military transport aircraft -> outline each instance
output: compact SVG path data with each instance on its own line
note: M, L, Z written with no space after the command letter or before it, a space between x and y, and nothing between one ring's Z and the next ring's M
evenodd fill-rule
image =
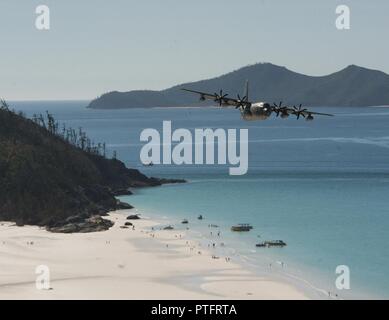
M234 106L236 109L240 109L243 120L266 120L273 113L275 113L276 117L287 118L291 115L295 115L298 120L301 116L308 121L314 120L314 115L334 116L330 114L314 112L302 107L301 103L297 108L296 106L290 107L282 105L282 100L279 104L273 103L272 105L267 102L257 102L253 103L248 100L248 80L246 83L245 92L243 97L237 96L237 99L229 98L227 94L223 94L223 89L218 93L213 94L182 88L181 90L198 94L200 95L200 101L211 100L218 103L220 107Z

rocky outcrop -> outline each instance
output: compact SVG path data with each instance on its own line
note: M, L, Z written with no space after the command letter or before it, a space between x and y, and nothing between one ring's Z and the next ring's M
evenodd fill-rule
M125 219L130 220L139 220L140 219L139 215L130 215Z
M67 219L67 223L63 225L55 227L48 227L48 231L60 233L86 233L103 231L107 230L115 224L111 221L103 218L99 216L93 216L86 219L84 219L81 217L71 217L71 219Z
M129 188L148 187L159 186L166 183L175 183L184 182L184 180L149 178L137 170L127 168L124 163L116 159L108 159L101 154L87 148L80 143L71 142L71 138L61 135L57 129L59 125L50 117L48 122L29 119L10 110L5 102L0 102L0 221L9 221L14 222L18 225L36 225L44 227L53 232L88 232L105 230L111 226L111 222L100 218L108 212L119 209L132 209L131 205L118 201L114 196L121 195L131 195Z
M127 203L119 201L118 199L117 201L116 210L124 210L133 209L134 207Z

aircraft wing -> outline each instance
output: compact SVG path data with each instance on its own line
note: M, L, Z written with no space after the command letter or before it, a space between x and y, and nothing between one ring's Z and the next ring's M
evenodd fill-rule
M317 115L330 116L334 116L333 114L321 113L317 112L305 111L304 113L307 115L311 114L312 115Z
M181 90L193 93L199 94L201 98L218 102L225 106L237 106L241 105L242 101L241 103L239 100L227 97L227 95L223 95L222 91L221 90L220 95L216 93L213 94L204 92L181 88ZM245 101L243 102L248 104L251 102Z
M281 103L278 105L274 103L272 107L272 111L276 113L277 115L281 113L282 114L292 114L297 116L298 119L301 116L305 117L315 115L329 116L333 116L332 114L315 112L309 110L305 108L304 107L303 109L301 104L297 109L295 106L291 107L285 106L281 106Z
M206 99L213 100L217 97L216 96L215 94L211 94L203 92L193 90L182 88L181 89L181 90L189 92L198 94Z

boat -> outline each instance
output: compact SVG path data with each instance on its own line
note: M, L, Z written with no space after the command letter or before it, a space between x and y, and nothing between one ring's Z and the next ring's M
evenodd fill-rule
M143 163L143 166L148 167L150 167L154 165L153 162L149 162L151 163Z
M287 245L283 240L273 240L269 241L266 241L256 244L256 247L274 247L272 246L279 247L283 247Z
M198 220L203 220L203 216L201 214L198 216Z
M257 242L256 247L266 247L266 246L265 242L260 242L262 243L258 243Z
M249 224L239 224L231 227L231 231L240 232L247 232L254 228Z
M184 219L184 221L183 219L181 223L183 224L187 224L190 222L186 219Z
M164 226L163 230L173 230L174 228L174 227L170 225L165 227Z

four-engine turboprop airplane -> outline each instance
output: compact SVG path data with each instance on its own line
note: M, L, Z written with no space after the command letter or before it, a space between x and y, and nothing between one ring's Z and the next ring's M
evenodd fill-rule
M228 94L223 94L223 90L220 90L219 94L217 93L212 94L188 89L182 88L181 90L194 93L199 94L201 101L212 100L218 103L220 107L234 106L236 109L240 109L243 120L266 120L273 113L282 118L288 118L291 114L296 116L297 120L302 117L309 121L314 119L314 115L333 116L333 115L324 113L312 112L305 108L304 109L300 103L299 107L293 106L294 107L283 106L281 101L279 104L273 103L272 105L267 102L257 102L253 103L248 100L248 80L246 84L244 96L241 98L239 94L236 99L228 97Z

